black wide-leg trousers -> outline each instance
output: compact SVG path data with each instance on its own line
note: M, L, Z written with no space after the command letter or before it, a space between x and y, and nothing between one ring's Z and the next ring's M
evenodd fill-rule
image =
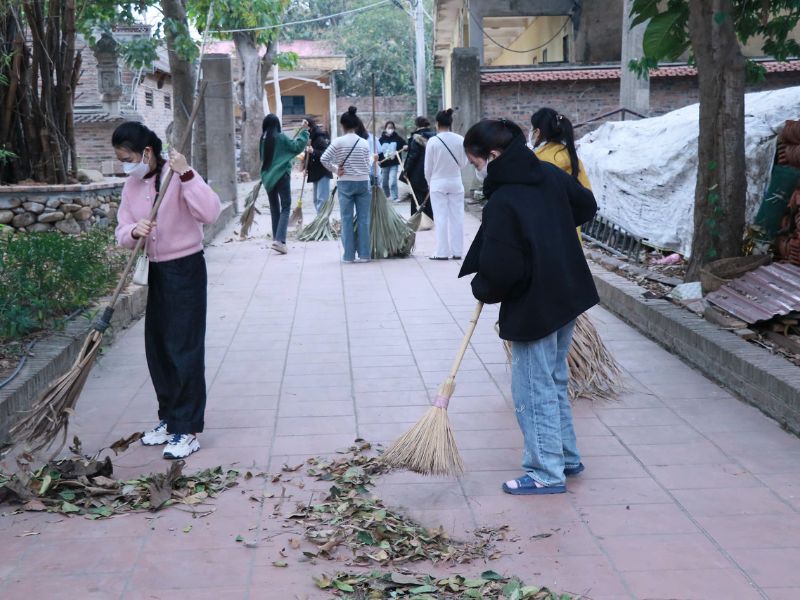
M145 350L150 375L158 400L158 417L167 422L167 430L173 434L195 433L203 431L206 400L205 365L205 343L207 300L207 274L203 251L171 261L150 262L148 296L145 325Z

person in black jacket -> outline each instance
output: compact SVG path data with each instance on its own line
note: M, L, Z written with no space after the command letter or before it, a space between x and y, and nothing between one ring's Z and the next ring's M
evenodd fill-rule
M466 256L459 277L476 273L471 283L474 297L486 303L500 303L499 337L512 342L512 393L518 421L524 437L523 477L503 483L503 491L512 494L549 494L566 492L565 476L579 473L583 468L577 446L567 388L568 376L567 357L576 317L600 301L574 228L592 219L597 207L593 194L556 166L540 161L528 147L522 129L508 120L484 120L470 128L465 137L464 145L469 161L475 166L478 177L484 177L484 195L488 198L480 228Z
M420 205L424 205L423 212L433 219L433 213L430 201L425 202L429 192L428 184L425 178L424 167L426 146L429 139L435 136L436 132L431 127L430 122L425 116L420 116L415 119L416 130L411 134L407 156L404 166L404 171L400 179L411 186ZM415 202L411 201L411 216L416 212Z
M308 147L306 148L307 156L307 181L313 184L314 205L317 212L321 210L330 195L330 182L332 175L321 163L320 158L330 143L329 136L312 118L308 118L310 134Z
M386 197L391 199L394 202L399 202L398 187L398 167L400 163L398 153L406 149L406 142L396 131L395 123L392 121L387 121L385 125L384 130L378 141L380 150L379 155L379 163L381 167L381 185Z

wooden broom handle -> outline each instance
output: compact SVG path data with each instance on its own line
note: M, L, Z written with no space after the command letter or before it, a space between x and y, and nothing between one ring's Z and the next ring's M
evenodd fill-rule
M462 343L452 365L448 378L449 379L454 380L456 376L467 349L481 313L484 303L479 301L477 304L464 336Z
M409 188L416 207L416 212L420 211L420 205L413 189L410 183L408 183ZM405 168L403 159L401 157L400 152L398 152L397 157L401 167L402 171L405 172ZM405 175L408 177L408 174Z
M109 326L112 313L136 258L146 241L144 237L140 237L131 253L110 301L107 307L95 326L98 331L103 331ZM203 80L200 85L193 109L182 137L178 145L179 151L184 152L190 136L194 122L199 111L208 82ZM174 171L170 168L161 185L160 190L154 203L149 216L150 221L155 220L157 213L173 175Z

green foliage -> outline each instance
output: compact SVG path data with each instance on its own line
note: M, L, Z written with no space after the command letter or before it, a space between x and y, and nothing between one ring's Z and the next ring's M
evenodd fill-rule
M104 294L114 282L123 260L113 249L110 233L96 230L79 236L68 236L57 232L39 233L11 233L0 236L0 340L22 336L35 330L58 325L60 319L76 309L86 305L98 296Z
M717 12L714 16L715 22L719 25L729 18L733 19L734 29L741 44L745 44L753 38L761 36L763 40L761 50L766 55L781 60L800 55L800 42L789 36L800 21L800 3L795 0L776 0L756 2L749 0L731 0L732 13ZM639 60L630 62L629 67L640 76L645 76L650 69L656 68L659 62L676 60L690 49L690 39L688 26L689 0L669 0L665 3L659 0L634 0L631 11L634 26L649 21L644 36L643 44L644 56ZM764 69L749 60L747 72L749 81L758 81L764 78Z
M280 24L289 5L289 0L190 0L188 4L188 10L190 18L194 19L200 31L204 31L210 10L211 12L210 26L212 30L225 30L242 29L275 26ZM256 45L265 45L277 38L280 29L276 27L246 33ZM222 37L231 37L228 33Z

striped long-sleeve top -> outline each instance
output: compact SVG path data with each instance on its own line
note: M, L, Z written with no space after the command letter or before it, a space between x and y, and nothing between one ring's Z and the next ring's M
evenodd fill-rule
M343 174L339 175L339 181L369 181L371 157L368 142L354 133L349 133L336 139L330 144L321 157L321 161L324 167L333 173L337 173L339 168L343 166Z

